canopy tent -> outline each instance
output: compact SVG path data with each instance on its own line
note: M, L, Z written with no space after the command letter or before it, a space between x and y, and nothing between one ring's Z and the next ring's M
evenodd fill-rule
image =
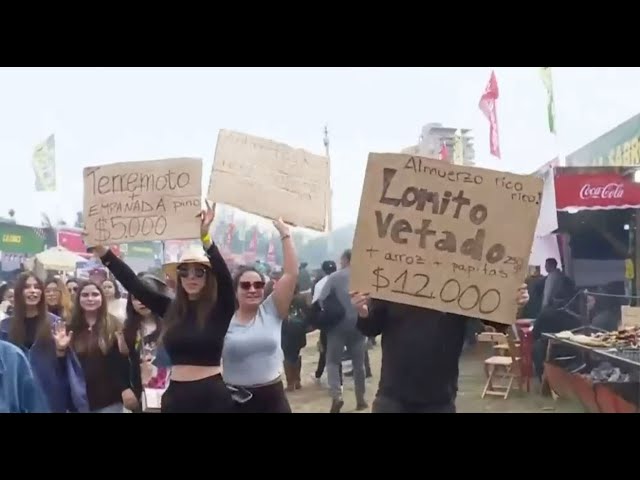
M57 246L40 253L35 256L36 268L39 267L45 270L65 271L66 272L75 270L78 262L86 262L85 258L69 251L63 247Z

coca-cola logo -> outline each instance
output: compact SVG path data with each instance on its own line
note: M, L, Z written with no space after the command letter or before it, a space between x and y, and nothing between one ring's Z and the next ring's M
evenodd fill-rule
M580 191L580 199L619 199L623 197L624 193L624 185L620 183L610 183L606 185L593 186L589 184L585 184Z

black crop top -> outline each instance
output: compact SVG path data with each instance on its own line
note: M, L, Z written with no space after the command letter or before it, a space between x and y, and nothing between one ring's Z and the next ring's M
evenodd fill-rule
M195 316L195 308L188 308L187 318L165 332L162 343L173 365L216 366L220 366L223 344L230 322L235 310L235 294L233 288L231 275L225 262L216 246L212 245L207 251L217 282L217 303L210 313L203 330L198 327ZM164 318L172 299L147 287L126 264L109 250L102 258L103 263L128 292L158 316Z

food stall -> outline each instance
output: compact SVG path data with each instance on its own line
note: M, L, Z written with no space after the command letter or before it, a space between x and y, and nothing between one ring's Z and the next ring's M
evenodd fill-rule
M606 332L589 326L555 334L543 333L548 342L543 381L543 389L549 389L558 396L580 400L586 411L593 413L640 413L640 325L623 327L616 332Z

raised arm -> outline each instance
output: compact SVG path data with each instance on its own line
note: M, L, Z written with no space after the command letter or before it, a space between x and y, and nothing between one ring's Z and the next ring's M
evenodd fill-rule
M224 318L230 320L234 313L235 309L235 294L231 274L226 263L219 250L212 240L209 231L215 217L215 204L211 205L205 199L206 209L201 212L201 240L208 256L212 270L216 278L218 291L217 293L218 303L218 307L217 311L211 313L217 316L220 315Z
M144 283L133 271L130 267L115 255L112 251L102 247L96 247L96 253L98 253L103 264L111 271L114 276L128 292L158 316L163 317L168 309L171 302L170 298L160 293L153 290Z
M207 254L209 258L211 266L217 281L219 313L230 318L233 316L235 309L235 294L231 274L225 261L216 245L212 243L207 249Z
M273 291L273 299L280 318L285 319L288 317L289 308L293 298L296 285L298 278L298 260L293 241L289 232L289 227L280 219L273 222L281 237L283 252L283 274L276 284Z

